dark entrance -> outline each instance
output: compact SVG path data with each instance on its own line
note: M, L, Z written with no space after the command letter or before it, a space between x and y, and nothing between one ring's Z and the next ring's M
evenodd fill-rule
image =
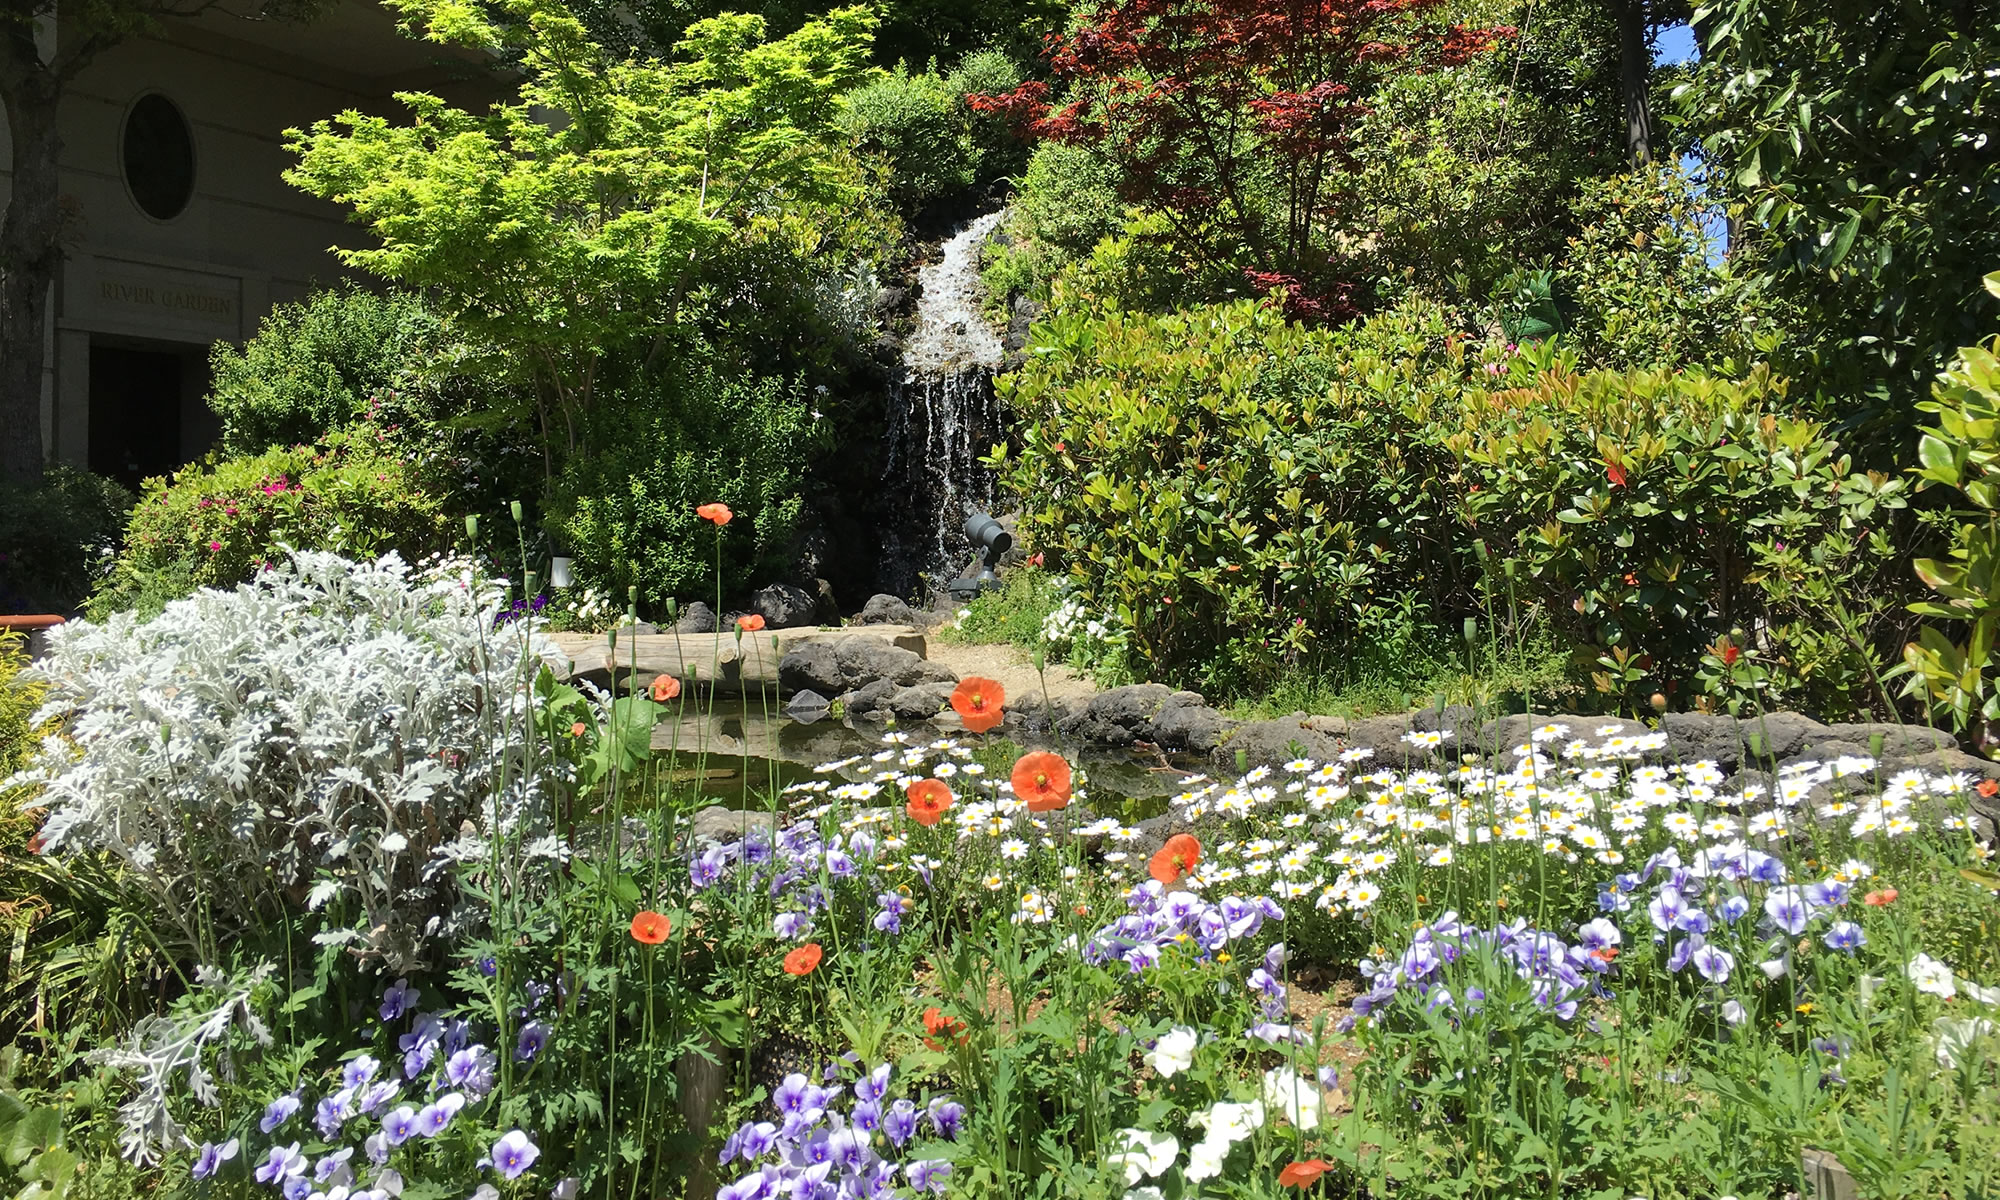
M184 366L178 353L95 345L90 350L89 383L89 468L94 472L113 477L135 490L144 478L169 472L184 464L182 429Z

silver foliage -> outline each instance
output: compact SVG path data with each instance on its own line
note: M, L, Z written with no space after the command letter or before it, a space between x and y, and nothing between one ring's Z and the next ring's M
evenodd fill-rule
M297 903L342 915L355 949L401 970L432 936L453 929L452 863L480 859L492 845L548 846L548 792L562 785L561 766L530 755L533 676L551 647L520 623L495 628L504 590L466 570L415 573L395 555L360 564L326 553L303 553L233 591L204 590L142 623L129 614L63 628L36 673L52 686L40 718L66 717L65 733L47 740L17 781L41 783L48 853L100 848L122 858L196 947L211 953L220 941ZM514 869L533 855L509 854Z

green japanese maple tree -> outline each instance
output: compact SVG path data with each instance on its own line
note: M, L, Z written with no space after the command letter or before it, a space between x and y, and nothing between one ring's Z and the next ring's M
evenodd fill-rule
M435 41L475 45L519 64L519 96L474 113L424 93L398 94L413 118L401 123L352 110L287 136L300 161L287 179L311 193L349 206L380 244L339 253L348 264L432 294L471 341L490 348L485 366L496 379L525 387L549 462L577 449L608 356L657 357L667 345L682 301L708 259L857 200L860 182L835 120L843 92L864 76L876 18L864 7L836 9L779 40L767 40L762 17L727 13L690 25L670 61L611 55L560 0L504 0L497 7L465 0L389 0L412 29Z

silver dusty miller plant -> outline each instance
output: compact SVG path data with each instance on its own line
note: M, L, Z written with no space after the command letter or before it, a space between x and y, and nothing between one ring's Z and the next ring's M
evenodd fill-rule
M549 825L550 795L567 784L566 768L532 747L533 678L548 647L522 623L496 624L504 590L466 570L415 573L395 555L357 564L324 552L303 554L233 591L202 591L145 622L123 613L102 625L79 623L59 633L37 673L52 686L40 718L68 718L14 782L40 783L47 853L100 849L121 858L205 958L227 939L302 901L328 912L331 929L320 940L345 941L399 971L454 922L454 863L472 861L519 872L560 851ZM488 855L496 840L510 852Z
M215 1079L234 1080L236 1066L231 1031L240 1029L255 1049L268 1049L274 1043L270 1032L252 1008L252 998L273 973L273 965L266 962L233 979L214 967L197 968L196 986L177 1016L150 1015L140 1020L122 1045L94 1051L88 1057L93 1063L134 1074L134 1095L119 1108L121 1150L125 1157L142 1166L158 1161L166 1152L192 1145L168 1104L175 1075L185 1073L189 1089L199 1103L213 1108L220 1102Z

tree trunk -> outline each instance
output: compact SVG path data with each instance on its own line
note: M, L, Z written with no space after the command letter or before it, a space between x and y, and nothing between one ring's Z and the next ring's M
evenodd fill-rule
M0 227L0 478L31 483L40 479L45 463L41 413L49 296L61 260L58 167L60 143L56 122L60 83L39 61L31 31L24 37L9 30L0 49L0 100L4 105L12 142L12 195Z
M1646 39L1647 19L1645 0L1615 0L1619 30L1621 79L1627 130L1628 150L1634 166L1644 166L1652 161L1652 124L1649 100L1651 61Z

